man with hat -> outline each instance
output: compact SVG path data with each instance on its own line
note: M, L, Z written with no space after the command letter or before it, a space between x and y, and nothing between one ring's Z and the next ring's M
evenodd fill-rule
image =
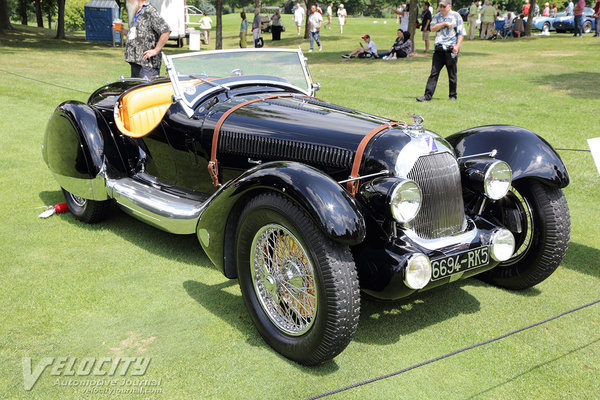
M449 100L454 102L457 98L457 62L461 44L466 34L461 15L451 9L452 5L451 0L440 0L439 6L441 11L433 17L431 24L431 31L436 33L434 45L434 51L432 59L432 67L430 75L428 79L424 96L417 97L416 100L420 102L426 101L430 101L435 91L441 69L445 66L448 72L449 82Z
M343 58L356 58L354 57L363 58L378 58L377 48L374 41L371 40L369 34L365 34L362 38L365 42L366 46L365 48L361 42L360 47L355 50L349 54L342 55Z

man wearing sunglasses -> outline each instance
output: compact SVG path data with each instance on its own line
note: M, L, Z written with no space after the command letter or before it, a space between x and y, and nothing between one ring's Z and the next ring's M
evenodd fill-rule
M449 100L454 102L457 98L457 62L461 44L466 34L461 15L451 9L452 5L451 0L440 0L439 6L441 11L435 15L431 21L430 28L432 32L437 32L435 38L431 72L428 79L424 96L417 97L416 100L420 102L426 101L430 101L434 93L441 70L445 66L447 70L449 79Z

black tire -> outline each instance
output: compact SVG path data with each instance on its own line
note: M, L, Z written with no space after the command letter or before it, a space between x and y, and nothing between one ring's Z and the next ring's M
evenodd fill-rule
M491 212L514 233L516 241L515 255L510 259L480 276L485 281L507 289L520 290L529 288L543 281L553 273L562 261L567 250L570 236L570 217L566 200L561 189L548 186L534 180L527 180L514 186L504 200L495 205ZM515 225L502 220L502 214L508 215L507 210L515 210L520 216L519 221L520 229L515 229Z
M590 33L592 30L592 22L588 20L584 22L582 27L583 33Z
M108 217L110 206L110 200L102 201L96 201L83 198L75 195L64 189L62 189L69 211L79 220L89 224L93 224L104 220Z
M563 30L556 29L556 32L559 33L564 33L567 31Z
M343 351L352 339L357 327L360 313L360 301L359 286L354 262L348 247L333 242L322 233L305 212L294 203L281 195L273 193L265 193L254 198L247 204L240 217L237 230L236 249L238 279L245 304L258 331L268 344L285 357L305 365L314 365L327 362ZM261 258L271 260L269 274L260 265ZM274 322L279 316L282 322L278 325ZM256 261L258 268L253 272Z

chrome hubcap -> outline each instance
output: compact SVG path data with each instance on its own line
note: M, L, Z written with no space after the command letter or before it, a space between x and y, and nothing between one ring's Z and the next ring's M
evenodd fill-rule
M86 203L86 199L83 198L78 196L71 193L69 193L70 196L72 200L76 205L80 207L84 207Z
M254 289L263 309L269 318L277 328L286 333L295 336L301 335L309 330L315 319L317 308L317 296L313 265L309 258L308 253L298 239L287 229L281 225L271 224L263 227L257 232L252 242L250 263Z
M511 258L502 264L505 265L509 265L519 261L529 248L532 242L534 228L533 223L532 211L530 206L526 199L516 190L512 186L509 191L515 196L518 207L523 217L522 226L524 232L520 235L522 239L521 238L520 245L517 241L518 246Z

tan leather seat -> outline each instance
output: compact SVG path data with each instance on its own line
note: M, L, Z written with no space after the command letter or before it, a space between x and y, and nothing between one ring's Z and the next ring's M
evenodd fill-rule
M172 104L173 88L170 82L167 82L138 88L126 93L120 100L115 107L114 115L116 124L119 130L125 135L136 138L144 136L156 128Z

